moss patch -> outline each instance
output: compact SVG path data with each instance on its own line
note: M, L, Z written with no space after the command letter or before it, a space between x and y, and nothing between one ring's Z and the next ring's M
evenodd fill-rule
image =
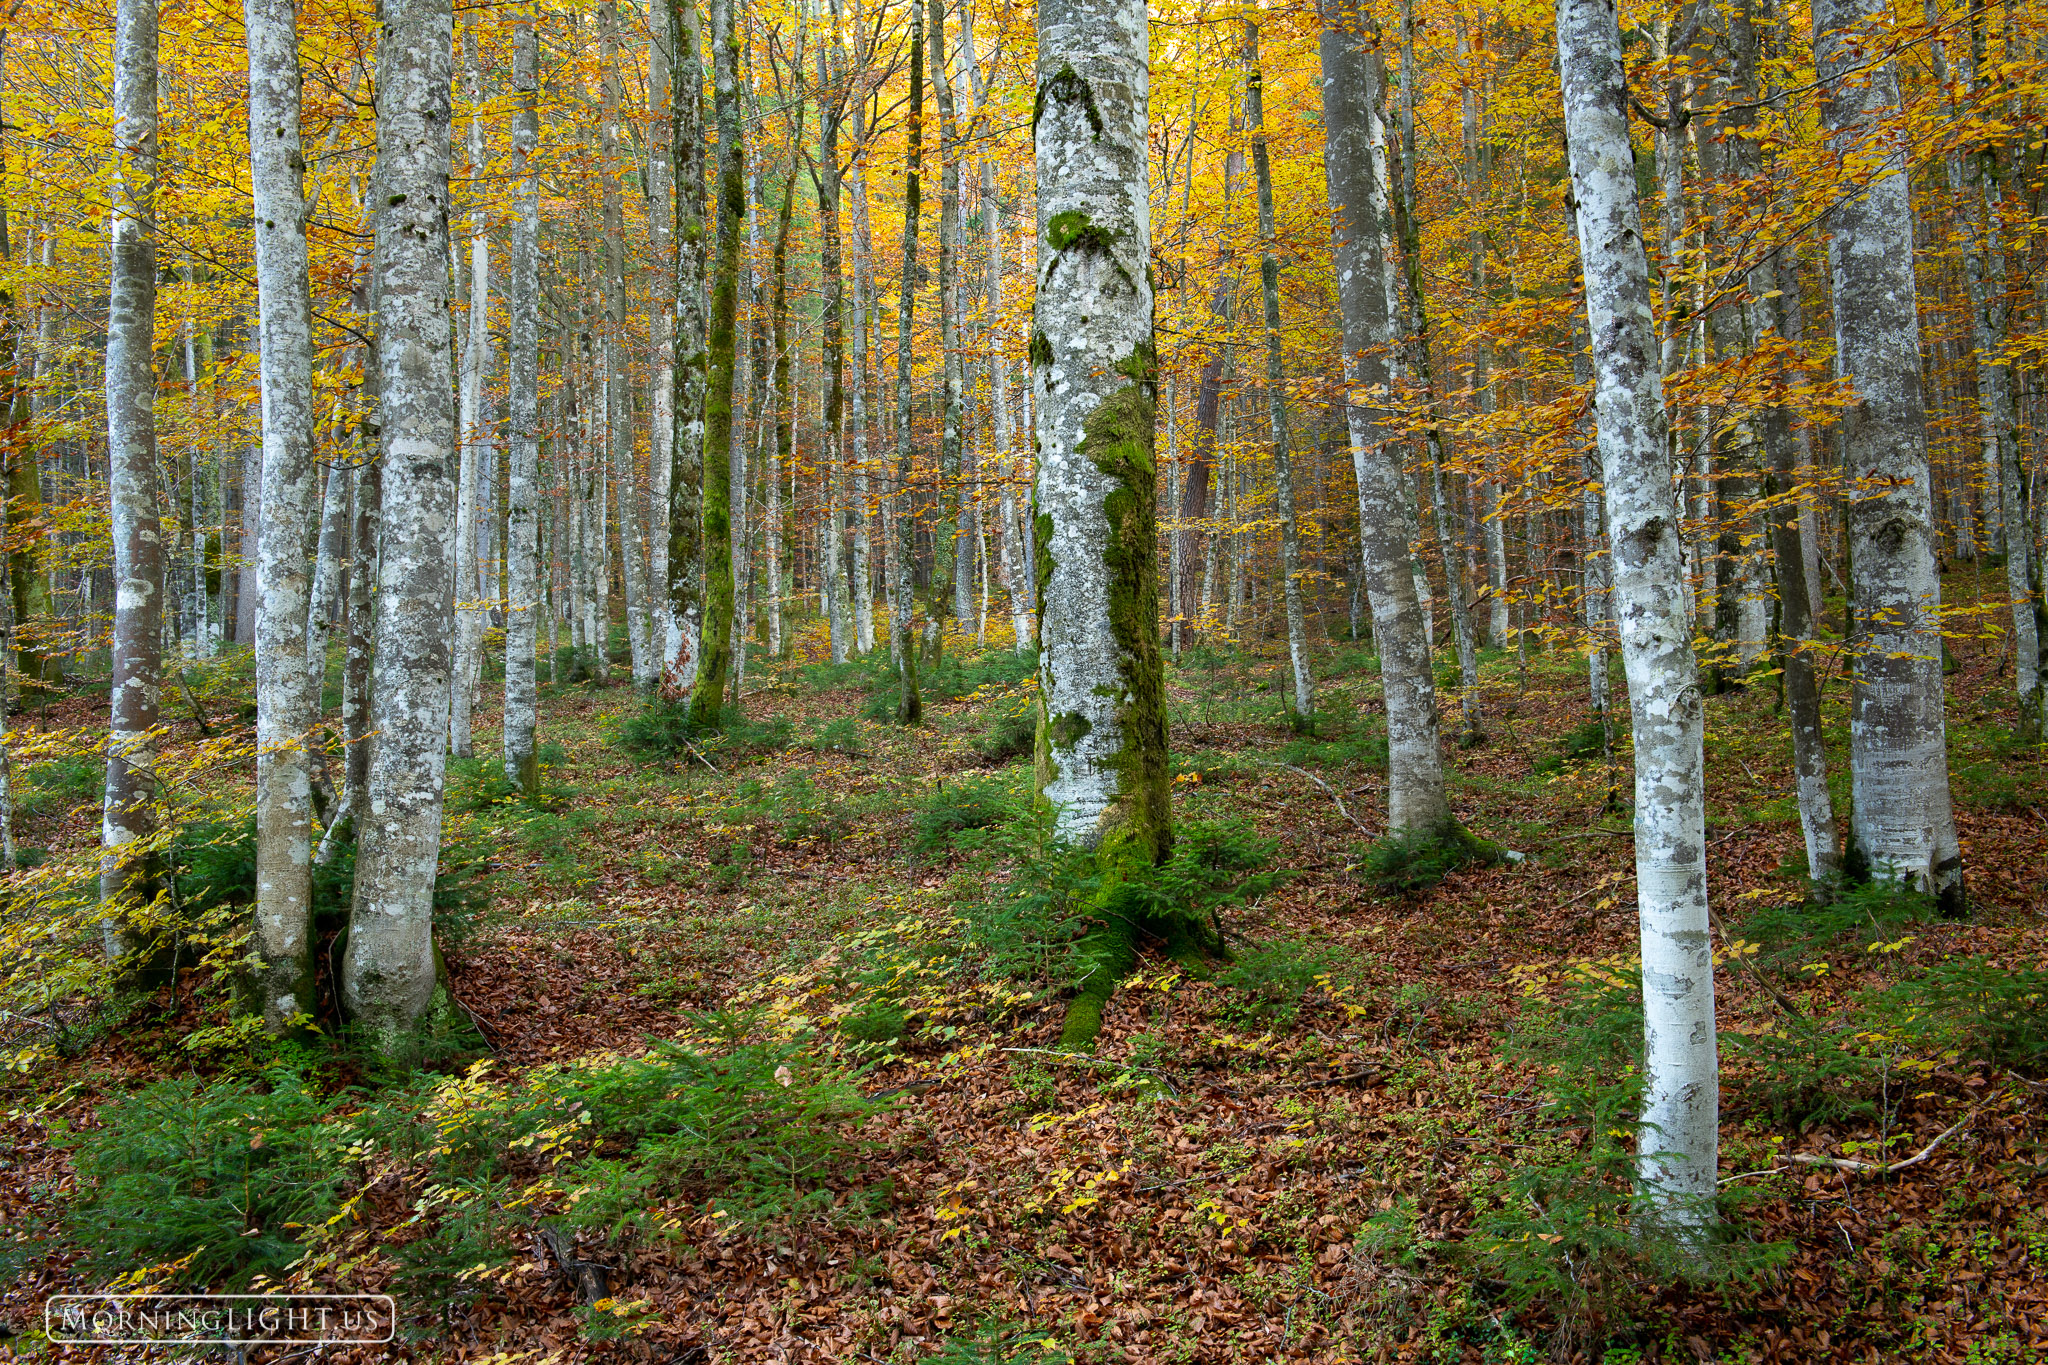
M1066 64L1040 86L1035 102L1032 123L1034 135L1049 101L1082 108L1095 140L1100 140L1104 132L1104 123L1090 86L1074 70L1070 64Z

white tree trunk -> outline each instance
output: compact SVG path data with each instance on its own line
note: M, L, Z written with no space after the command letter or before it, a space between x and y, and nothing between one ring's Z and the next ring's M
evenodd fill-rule
M257 850L255 928L255 986L266 1027L277 1032L316 1010L311 951L311 793L307 745L322 677L312 664L309 586L302 531L310 512L314 488L314 412L308 254L300 127L301 89L295 0L247 0L245 6L250 88L249 112L262 419L262 505L270 511L256 548Z
M507 290L510 315L508 370L508 438L510 443L506 519L506 658L502 756L506 776L530 793L537 789L536 614L544 609L538 571L539 457L539 177L536 164L539 138L537 40L531 18L521 18L514 32L513 80L517 101L513 122L513 142L520 169L516 213L512 222ZM661 465L664 445L653 445L655 464Z
M449 325L448 188L451 157L452 12L449 0L387 0L378 67L377 266L381 276L376 315L381 391L382 527L372 709L377 733L358 842L358 864L342 983L347 1010L380 1049L390 1053L421 1024L436 1000L437 957L432 936L432 892L439 856L449 697L455 515L456 420Z
M1611 543L1612 600L1629 687L1634 730L1636 863L1645 1019L1644 1096L1638 1136L1639 1177L1649 1208L1680 1229L1711 1221L1717 1174L1718 1090L1713 971L1705 872L1703 711L1686 613L1686 587L1668 453L1668 431L1627 115L1621 36L1613 0L1560 0L1558 24L1564 107L1595 370L1595 404Z
M1952 910L1962 906L1962 871L1948 784L1938 578L1920 366L1910 195L1903 148L1886 126L1899 104L1898 76L1889 58L1872 65L1868 43L1885 8L1871 0L1820 0L1814 7L1814 51L1830 145L1839 155L1879 156L1864 193L1837 203L1829 218L1838 372L1853 383L1860 401L1842 412L1844 473L1858 484L1848 507L1855 613L1859 634L1851 707L1850 744L1853 821L1851 856L1878 878L1898 880L1935 894Z
M105 357L109 495L114 556L115 616L111 640L111 699L103 812L101 882L103 949L112 960L148 949L154 936L142 918L154 897L155 860L128 847L155 832L156 742L162 671L163 556L156 488L154 332L156 308L155 194L158 174L158 16L155 0L118 0L115 9L113 114L116 157L110 212L110 300Z
M1162 856L1170 839L1166 736L1159 649L1153 445L1156 397L1146 141L1149 90L1147 14L1138 0L1046 0L1040 5L1037 71L1038 280L1031 351L1039 462L1035 502L1045 540L1039 547L1041 731L1038 783L1061 835L1083 848L1116 841L1119 859Z
M454 583L456 635L452 665L449 752L459 758L473 757L471 720L488 610L479 590L477 506L490 438L485 410L485 385L491 358L489 319L489 242L484 211L480 203L471 213L469 241L469 297L459 385L458 435L461 461L457 480ZM483 94L473 38L466 26L464 40L467 93L472 110L468 131L468 157L472 176L483 174L485 149L480 110Z

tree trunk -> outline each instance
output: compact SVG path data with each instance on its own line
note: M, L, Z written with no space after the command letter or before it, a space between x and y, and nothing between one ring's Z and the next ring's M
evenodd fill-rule
M703 461L708 364L704 303L705 263L705 192L701 46L695 0L667 0L670 43L674 56L671 134L677 181L675 190L676 296L674 343L674 420L668 516L668 636L665 646L665 686L678 690L690 686L698 672L702 610L703 540Z
M380 276L376 313L381 392L382 530L373 681L373 715L378 736L369 773L343 978L347 1010L381 1052L397 1053L437 1004L437 955L432 936L432 891L439 856L449 697L456 439L449 310L448 231L453 11L448 0L387 0L378 69L377 266Z
M513 78L516 100L512 132L520 173L511 237L507 289L509 308L508 401L509 453L506 534L507 617L503 745L504 775L530 795L538 791L536 668L536 613L543 609L537 562L539 500L539 286L540 182L537 170L539 65L536 35L531 17L517 19L514 33ZM650 447L652 461L662 465L668 447L658 442Z
M263 504L270 512L259 544L256 600L257 824L254 987L266 1026L281 1033L317 1010L311 952L311 789L307 748L322 678L312 659L313 617L303 538L315 487L312 346L296 6L292 0L248 0L245 6L250 88L249 110L263 445ZM322 551L338 558L341 547L323 543ZM318 631L324 665L325 622ZM329 480L346 482L337 465Z
M1638 1131L1638 1178L1654 1216L1691 1236L1713 1219L1717 1175L1718 1099L1713 970L1705 872L1703 710L1685 612L1686 587L1671 478L1660 366L1628 128L1621 34L1612 0L1560 0L1558 22L1564 108L1596 379L1595 404L1610 532L1614 604L1631 699L1635 768L1635 847L1645 1020L1643 1098Z
M467 321L461 358L458 397L458 437L460 453L455 524L455 637L451 683L449 752L460 759L473 757L471 718L476 692L473 675L480 661L486 617L478 594L476 505L484 447L488 439L484 410L486 373L489 365L489 244L482 204L478 204L470 216ZM484 174L485 150L480 110L483 94L472 26L465 21L463 41L466 85L472 111L468 131L468 157L472 177Z
M905 115L907 137L898 327L895 427L897 461L894 488L896 532L889 586L893 648L899 672L898 724L911 725L922 721L915 634L912 629L912 563L915 541L915 513L908 494L912 464L912 343L917 267L917 239L921 192L919 171L923 114L924 32L922 7L910 0L909 105Z
M155 958L156 927L147 920L155 896L159 863L148 842L156 828L155 773L162 665L163 557L156 491L158 473L154 410L156 379L153 360L156 305L155 195L158 172L158 15L155 0L116 0L113 56L115 169L110 213L110 301L105 358L109 492L116 592L111 648L111 699L103 814L101 879L103 949L109 959ZM302 664L303 625L288 643ZM143 979L153 982L159 973L155 960L143 964ZM282 931L271 942L284 945Z
M1276 513L1280 523L1282 587L1293 681L1293 708L1296 727L1306 730L1313 723L1314 694L1301 585L1302 571L1282 352L1272 183L1263 117L1263 81L1259 62L1258 27L1248 19L1245 25L1245 58L1247 69L1246 119L1251 132L1261 241L1261 276L1267 356L1267 388L1276 490Z
M944 403L941 448L939 519L934 527L935 565L932 602L944 606L959 630L971 619L971 555L966 538L970 531L963 477L963 382L960 337L960 269L961 161L953 90L946 60L945 0L928 0L927 54L940 125L941 196L937 287L943 360Z
M709 730L719 725L731 663L734 598L730 460L735 392L738 281L746 205L738 75L741 35L734 22L733 0L709 0L719 158L718 255L713 279L702 460L704 593L702 638L689 713L692 727Z
M1909 184L1897 154L1883 159L1863 193L1837 204L1831 212L1829 246L1834 282L1838 372L1853 383L1861 401L1842 412L1844 470L1858 487L1849 509L1854 601L1860 636L1851 704L1852 864L1874 877L1906 883L1938 896L1946 912L1962 912L1962 866L1950 802L1946 751L1939 584L1934 554L1931 492L1921 391ZM1814 8L1814 52L1829 143L1838 154L1868 156L1899 103L1898 77L1890 59L1871 65L1866 35L1854 32L1887 12L1873 0L1821 0Z
M1434 834L1456 831L1456 822L1446 795L1432 670L1422 611L1415 595L1403 515L1397 427L1387 359L1395 340L1383 279L1391 265L1384 253L1387 196L1375 172L1370 135L1371 116L1383 98L1383 83L1356 16L1337 0L1326 0L1320 41L1326 168L1333 221L1334 256L1342 325L1351 455L1358 489L1360 547L1383 683L1389 750L1389 831Z

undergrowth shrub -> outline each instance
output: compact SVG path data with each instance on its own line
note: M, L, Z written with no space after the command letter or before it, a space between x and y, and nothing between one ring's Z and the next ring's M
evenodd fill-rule
M837 753L849 755L858 755L866 752L866 744L858 722L849 716L816 725L807 744L816 754Z
M928 1365L1069 1365L1073 1357L1058 1345L1055 1336L1043 1329L1022 1327L996 1319L989 1319L979 1324L965 1335L949 1335L940 1343L938 1354L927 1358Z
M2024 967L2003 967L1984 957L1947 958L1921 975L1863 995L1862 1001L1877 1031L1908 1041L1919 1052L1946 1053L2026 1071L2048 1064L2048 971Z
M1910 925L1933 921L1936 914L1934 898L1896 882L1866 882L1826 887L1827 900L1761 906L1737 927L1736 937L1758 944L1757 964L1791 972L1817 951L1855 939L1894 939Z
M1382 895L1405 896L1437 885L1452 873L1474 867L1490 866L1501 859L1499 848L1454 826L1447 830L1406 832L1382 838L1354 855L1354 864L1371 888Z
M762 721L749 720L738 708L725 708L715 726L694 726L689 719L689 700L655 698L621 721L618 731L619 744L629 751L651 758L671 759L696 753L755 756L779 753L793 743L794 725L787 719L778 717Z
M1035 694L1026 691L993 699L989 706L989 719L981 734L972 744L973 752L985 765L1000 765L1034 754L1036 741L1038 710Z
M256 900L256 829L252 817L236 822L202 821L180 828L173 839L167 863L180 909L193 920L219 909L244 910ZM454 843L444 847L437 868L432 897L433 926L437 941L447 950L457 950L469 941L489 903L492 887L491 868L486 855L467 844ZM353 890L356 850L353 841L342 844L331 862L312 866L312 909L315 926L328 929L346 922Z
M70 754L59 756L26 768L17 778L11 796L13 812L17 819L33 819L63 815L82 805L99 802L103 794L105 770L103 760L89 754Z
M913 819L913 846L919 854L931 855L944 850L959 834L992 829L1019 815L1019 806L1006 777L994 777L946 781L937 786Z
M274 1072L265 1088L238 1082L203 1085L192 1078L160 1082L101 1107L98 1127L75 1137L79 1198L72 1210L71 1231L97 1272L107 1275L183 1263L152 1278L199 1286L240 1288L256 1273L275 1274L299 1255L298 1230L323 1223L336 1205L340 1175L335 1134L319 1124L328 1106L287 1072Z
M1606 751L1607 735L1601 721L1593 720L1580 725L1555 741L1551 752L1538 757L1533 766L1538 773L1558 772L1571 763L1585 762L1601 758Z
M1216 976L1218 981L1238 993L1223 1008L1223 1017L1237 1023L1290 1027L1298 1014L1303 995L1338 962L1338 953L1300 940L1280 939L1237 950L1232 962Z

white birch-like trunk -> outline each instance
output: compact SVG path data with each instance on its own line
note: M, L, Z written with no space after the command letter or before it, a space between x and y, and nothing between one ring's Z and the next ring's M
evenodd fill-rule
M488 610L479 587L477 507L490 438L485 410L485 385L491 357L489 318L489 242L483 206L479 203L470 216L467 317L458 394L459 473L457 482L454 585L456 634L452 664L449 752L459 758L473 757L472 715ZM467 95L471 107L467 150L472 176L481 175L485 164L485 143L480 115L483 93L473 34L466 24L463 44Z
M145 913L154 898L156 859L129 847L155 832L156 740L162 673L163 554L157 498L157 449L154 419L156 282L155 201L158 173L158 15L155 0L116 0L113 54L114 173L109 221L110 279L105 375L108 439L107 466L114 562L115 613L110 644L112 669L100 878L102 947L110 960L147 950L155 938Z
M1035 504L1045 539L1038 549L1041 618L1039 788L1064 838L1124 862L1163 857L1171 840L1164 703L1159 645L1153 448L1156 395L1146 139L1149 92L1147 17L1138 0L1044 0L1038 11L1036 152L1038 275L1031 353L1039 457Z
M543 610L537 562L539 509L539 284L540 186L536 163L539 141L537 40L531 17L520 18L514 30L513 79L517 101L513 118L513 145L520 169L515 215L512 221L507 286L510 329L508 363L508 425L509 455L506 518L506 665L503 729L504 774L530 794L537 789L536 613ZM666 447L658 443L651 447L657 466Z
M1686 586L1669 462L1668 430L1627 114L1621 36L1614 0L1559 0L1558 26L1564 107L1595 372L1595 406L1611 543L1612 603L1628 680L1634 729L1635 843L1645 1020L1643 1097L1638 1136L1638 1176L1646 1205L1657 1218L1681 1229L1696 1229L1713 1219L1718 1154L1718 1089L1713 970L1705 871L1703 709L1686 615Z
M425 1021L437 995L437 954L432 937L432 891L439 857L450 682L457 434L449 325L448 217L451 152L452 9L449 0L386 0L378 67L377 267L380 273L376 318L381 390L382 527L372 704L377 736L360 823L358 865L341 986L348 1012L381 1051L392 1052Z
M1832 151L1871 165L1864 193L1841 200L1829 215L1838 372L1853 384L1859 400L1841 414L1844 472L1856 483L1848 512L1857 644L1850 726L1852 808L1851 857L1876 878L1900 881L1937 895L1950 910L1962 908L1962 867L1950 800L1946 749L1939 584L1920 366L1910 191L1902 146L1888 125L1900 102L1897 73L1889 58L1872 64L1869 44L1887 9L1873 0L1818 0L1813 12L1815 69L1822 86L1822 114Z
M343 566L349 535L350 502L348 469L339 463L330 464L320 493L316 551L304 627L305 664L310 679L308 724L321 717L328 647L338 622ZM315 476L308 482L320 487L315 463ZM303 565L303 543L298 554Z
M648 560L648 606L654 643L665 659L668 640L673 631L671 604L667 593L669 548L667 526L673 469L671 458L675 426L675 332L673 90L667 26L658 13L649 21L647 186L649 239L655 264L647 283L654 304L650 339L653 352L649 371Z
M311 601L302 533L311 509L315 478L312 348L296 3L292 0L247 0L245 7L250 89L249 110L262 427L262 506L269 511L256 543L255 638L257 722L257 894L254 919L255 989L266 1028L279 1033L315 1009L311 946L311 790L307 742L321 679L311 662Z
M668 511L668 605L663 671L664 687L678 692L691 687L698 671L703 605L703 452L709 356L705 288L707 258L705 156L701 31L695 0L667 0L668 33L673 61L670 131L675 177L676 257L674 347L674 419Z
M1343 332L1351 456L1358 490L1360 546L1385 699L1389 757L1389 831L1436 833L1456 828L1445 786L1426 619L1415 593L1403 500L1391 377L1386 358L1396 348L1385 280L1392 267L1385 254L1386 191L1372 147L1371 127L1384 85L1355 19L1338 0L1326 0L1320 45L1326 169L1333 220L1334 260Z

